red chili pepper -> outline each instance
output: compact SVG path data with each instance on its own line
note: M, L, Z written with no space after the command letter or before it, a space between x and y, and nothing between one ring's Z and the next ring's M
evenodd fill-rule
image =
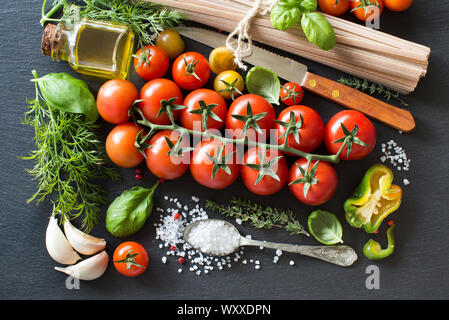
M376 234L380 233L379 232L379 230L377 230L373 233Z
M177 220L182 216L178 213L177 212L174 216L174 219Z
M178 259L178 263L183 264L185 263L185 259L181 257L179 258Z
M176 251L176 249L177 249L175 245L172 245L170 248L171 251Z
M394 220L388 220L387 223L389 226L393 226L394 224Z

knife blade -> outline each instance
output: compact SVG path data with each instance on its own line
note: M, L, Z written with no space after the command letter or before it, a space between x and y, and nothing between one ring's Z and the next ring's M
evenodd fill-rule
M415 122L411 113L407 110L395 107L355 89L318 75L309 72L307 66L290 58L282 56L257 46L253 44L253 52L251 56L243 59L245 62L255 66L260 66L270 69L282 79L300 84L303 88L341 105L345 107L359 111L370 117L386 124L403 132L410 132L416 127ZM187 27L179 30L182 35L193 40L213 48L227 45L226 44L227 35L206 29L191 27Z

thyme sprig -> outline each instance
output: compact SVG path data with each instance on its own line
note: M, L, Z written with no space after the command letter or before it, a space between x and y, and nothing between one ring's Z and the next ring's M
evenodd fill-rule
M356 77L346 78L342 76L338 81L340 83L356 89L360 91L369 93L371 95L381 96L388 101L393 99L400 103L401 106L409 106L408 103L401 98L399 92L390 90L390 89L383 86L383 85L371 82L365 79L361 79Z
M102 186L93 182L98 179L109 178L116 181L121 177L116 170L105 165L104 142L97 132L98 126L92 122L86 122L83 115L65 112L52 107L40 93L36 83L36 98L27 101L29 105L29 109L25 114L22 122L33 127L35 132L35 143L36 149L30 152L28 156L19 157L22 159L34 161L34 166L26 171L37 181L38 189L28 202L35 201L39 204L49 197L54 206L54 213L69 219L73 219L83 215L82 226L89 233L97 222L101 206L107 203L106 192Z
M288 209L281 209L273 207L261 205L248 200L235 197L231 200L229 205L225 205L209 200L206 201L206 208L213 210L223 215L242 220L242 222L249 222L254 227L260 229L270 229L274 227L279 228L283 228L291 234L296 235L303 234L309 236L308 232L305 229L300 222L296 219L293 211Z
M81 5L75 4L77 2L73 0L55 0L52 7L48 13L44 13L47 0L44 0L43 4L41 25L48 21L75 21L80 18L84 18L116 22L129 26L134 32L137 38L139 48L142 48L146 45L153 44L156 37L161 31L174 28L187 18L181 11L168 9L164 6L146 1L124 0L83 0ZM53 19L52 17L61 7L63 10L63 15L61 19Z

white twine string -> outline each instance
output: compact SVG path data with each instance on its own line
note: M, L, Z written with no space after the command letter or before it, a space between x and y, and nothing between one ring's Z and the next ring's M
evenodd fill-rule
M264 15L268 14L272 10L279 0L255 0L252 8L248 11L246 15L239 23L232 33L230 33L227 39L226 44L227 47L234 52L235 62L241 69L246 70L247 66L243 62L242 60L247 57L251 56L252 52L252 37L249 32L251 27L251 23L254 18L259 14ZM236 36L237 34L237 38L233 38Z

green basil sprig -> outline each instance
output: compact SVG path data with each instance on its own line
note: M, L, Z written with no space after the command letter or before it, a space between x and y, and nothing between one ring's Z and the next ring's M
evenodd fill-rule
M106 220L106 228L114 237L123 237L131 235L140 230L152 212L153 204L153 195L159 183L158 181L152 188L145 188L137 186L125 191L112 202L107 211Z
M333 214L329 212L321 210L316 210L309 215L308 220L308 225L309 231L314 237L318 241L326 245L332 245L338 243L343 243L342 236L342 227L337 217Z
M303 31L309 41L324 50L332 49L336 43L336 38L335 33L332 27L322 14L315 12L317 8L317 0L281 0L273 9L271 13L271 22L274 28L281 30L286 30L296 25L300 22Z
M51 73L40 78L31 80L37 83L44 98L51 106L65 112L80 114L85 115L88 121L96 121L99 115L97 110L96 101L87 84L82 80L76 78L66 73Z

